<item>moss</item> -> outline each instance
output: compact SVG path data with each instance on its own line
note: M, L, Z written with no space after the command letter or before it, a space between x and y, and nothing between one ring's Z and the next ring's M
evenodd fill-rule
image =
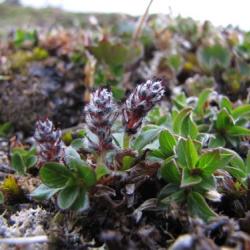
M7 176L4 180L0 187L3 193L6 193L10 195L17 196L21 194L21 189L18 184L16 180L13 176Z
M31 60L31 54L29 52L23 51L17 51L17 52L12 55L11 54L10 60L11 64L11 68L14 70L18 70L22 72L24 72L25 68L26 68L26 64Z
M32 58L32 60L37 61L43 60L48 58L49 54L48 53L45 49L37 47L33 49Z

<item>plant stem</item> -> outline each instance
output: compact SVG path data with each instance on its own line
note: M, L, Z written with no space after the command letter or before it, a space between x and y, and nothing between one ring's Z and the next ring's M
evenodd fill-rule
M105 158L106 152L99 152L101 153L97 154L97 166L101 166L105 165Z
M130 135L128 133L124 132L123 143L123 147L124 149L128 149L130 145Z
M152 5L153 1L154 0L150 0L149 4L148 4L146 9L144 13L139 20L138 26L137 27L135 31L134 32L132 41L135 42L137 41L140 36L142 31L145 24L145 22L148 16L150 7Z

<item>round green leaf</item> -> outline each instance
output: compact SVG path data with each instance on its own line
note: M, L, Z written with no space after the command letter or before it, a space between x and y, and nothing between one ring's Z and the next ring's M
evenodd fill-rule
M57 199L57 203L59 207L59 208L64 209L68 209L76 200L79 193L79 187L77 186L68 186L59 192Z
M95 171L91 168L89 167L83 166L79 168L78 167L79 173L79 177L81 177L83 179L84 183L86 186L86 187L90 187L94 185L95 185L97 180Z
M37 161L37 156L33 155L32 155L28 157L25 162L27 168L31 168L31 167L35 166L35 165Z
M31 197L37 200L42 200L51 198L54 194L60 190L59 188L51 188L43 184L42 184L36 188L31 194Z
M43 183L49 187L54 188L59 188L64 186L72 175L70 171L63 165L59 163L53 162L49 162L51 163L47 163L41 168L40 173L40 177Z
M19 152L15 152L12 156L11 161L12 167L16 170L18 174L22 175L25 174L25 170L26 170L25 164L23 158Z
M87 209L88 209L89 205L89 199L88 194L85 189L81 188L77 197L74 203L72 204L71 209L73 209L79 212L81 212Z

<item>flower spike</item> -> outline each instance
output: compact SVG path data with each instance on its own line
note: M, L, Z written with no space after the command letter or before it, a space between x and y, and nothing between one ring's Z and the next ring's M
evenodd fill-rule
M92 93L90 102L85 108L86 123L88 128L95 136L96 140L91 139L93 138L88 137L89 145L90 149L95 150L99 152L102 152L113 148L112 139L111 128L114 122L118 115L118 111L113 99L112 93L105 89L98 89L93 93Z
M40 167L45 163L51 161L63 162L64 152L64 145L61 139L62 132L58 128L57 131L54 127L53 122L47 118L43 120L38 120L36 123L36 127L34 137L37 143L38 153L38 166L41 166Z
M155 104L161 100L165 92L164 88L161 81L156 81L148 80L147 82L139 85L136 88L130 95L127 99L124 106L122 111L123 117L123 122L126 128L126 132L131 134L136 133L138 128L141 124L144 117L146 116L147 112L151 110Z

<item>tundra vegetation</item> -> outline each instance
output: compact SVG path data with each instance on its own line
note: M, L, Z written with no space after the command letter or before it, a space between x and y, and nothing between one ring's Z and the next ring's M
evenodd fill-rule
M208 22L200 23L190 18L163 16L150 16L143 27L137 25L137 19L128 16L107 22L104 18L90 16L88 26L79 22L77 26L37 26L33 28L18 28L0 33L0 168L0 226L0 240L16 237L45 236L47 249L88 249L97 248L108 249L223 249L249 249L250 217L250 33L233 27L217 28ZM35 234L23 234L22 229L32 217ZM26 221L20 222L23 213Z

